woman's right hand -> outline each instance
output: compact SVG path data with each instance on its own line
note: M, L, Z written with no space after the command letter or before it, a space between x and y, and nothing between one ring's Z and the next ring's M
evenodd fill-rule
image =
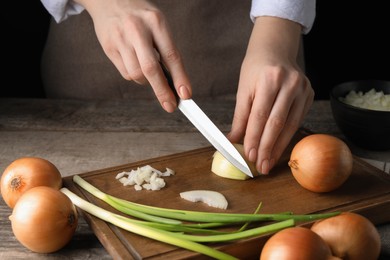
M168 84L160 65L160 61L164 64L171 73L176 90L180 98L187 99L191 97L192 93L192 88L188 77L185 71L179 52L172 39L170 30L164 15L157 7L145 0L76 0L79 4L83 5L88 12L92 17L97 37L105 53L119 71L123 78L137 82L139 84L145 85L149 83L161 105L168 112L173 112L177 106L176 99Z

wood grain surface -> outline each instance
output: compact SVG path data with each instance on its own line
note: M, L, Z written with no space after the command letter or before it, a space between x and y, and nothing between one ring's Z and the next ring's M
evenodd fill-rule
M130 102L121 100L116 101L90 100L22 99L0 98L0 175L9 163L22 156L36 156L48 159L58 167L63 177L117 167L117 166L204 148L209 146L207 140L177 111L171 114L165 113L157 102L140 100ZM74 259L78 260L91 259L113 259L97 238L84 217L80 219L79 226L75 235L70 243L60 251L50 254L40 254L34 253L23 247L13 235L8 217L12 212L0 197L0 259ZM325 100L315 101L302 126L314 132L331 134L339 137L347 142L355 156L377 167L372 171L390 171L390 151L377 152L360 149L347 141L337 127L333 119L329 102ZM230 130L235 103L234 99L220 100L206 100L195 100L225 134ZM390 241L390 224L377 226L383 240ZM384 259L390 254L390 244L382 244ZM379 218L384 215L385 210L379 210L376 214ZM183 253L173 250L171 259L175 258L174 252ZM362 186L361 193L365 193L366 187Z
M287 164L291 149L296 142L306 134L300 131L289 146L280 162L270 175L243 181L225 179L211 173L211 164L214 148L209 147L123 165L108 169L80 174L80 176L99 189L113 196L146 205L168 208L215 212L253 213L257 206L262 202L261 213L273 213L291 211L297 214L308 214L337 211L352 211L360 213L368 218L375 224L381 224L390 221L390 176L355 157L354 162L353 173L345 184L335 191L320 194L308 191L299 186L293 177ZM134 259L182 259L203 258L200 254L181 249L134 234L111 225L85 213L86 218L97 236L113 258ZM114 178L120 172L135 169L145 165L150 165L155 168L164 171L166 167L174 169L177 174L166 178L167 186L159 191L136 190L131 186L124 186ZM179 192L200 189L220 191L229 200L229 208L225 211L211 208L203 203L191 203L180 198ZM254 259L259 256L262 244L269 235L267 235L235 242L213 245L220 250L233 254L240 259ZM105 203L89 194L73 183L71 176L65 178L65 186L87 200L108 210L117 212Z

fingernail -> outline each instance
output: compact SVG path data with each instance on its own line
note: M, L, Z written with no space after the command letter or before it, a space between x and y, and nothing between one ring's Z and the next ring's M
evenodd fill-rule
M257 155L256 153L256 149L254 148L252 148L249 153L248 160L252 162L255 162L256 160Z
M166 102L168 101L164 102L163 101L163 105L162 103L164 109L168 112L170 113L174 112L175 108L175 105L170 102Z
M179 87L179 91L180 95L181 98L186 99L190 97L190 94L188 88L183 85Z
M270 165L269 160L266 159L262 161L261 168L261 173L264 174L268 174L269 172Z

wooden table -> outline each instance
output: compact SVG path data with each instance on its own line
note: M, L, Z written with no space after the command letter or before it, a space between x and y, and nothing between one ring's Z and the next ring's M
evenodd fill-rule
M87 172L137 161L192 150L210 145L207 141L179 111L169 114L164 112L156 101L139 100L135 101L93 101L30 99L0 99L0 173L15 159L24 156L36 156L48 159L56 165L64 176ZM28 258L35 259L112 259L95 236L85 221L81 217L79 227L72 241L63 249L55 253L46 255L33 253L20 245L13 235L8 217L12 212L1 198L0 203L0 259ZM314 132L332 134L345 140L354 154L388 173L390 169L390 151L380 152L368 151L355 146L344 139L333 119L328 101L316 101L302 126ZM198 100L197 102L221 130L226 133L230 130L234 106L234 100ZM383 238L389 241L390 225L377 227ZM385 243L384 250L390 254L389 245Z

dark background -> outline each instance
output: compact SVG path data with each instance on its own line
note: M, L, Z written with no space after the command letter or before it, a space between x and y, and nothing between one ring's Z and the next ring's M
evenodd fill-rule
M44 93L41 81L40 72L40 59L47 33L50 17L39 0L33 0L31 1L6 1L2 7L0 18L0 23L2 27L2 55L1 78L3 82L0 92L0 97L44 97Z
M304 36L304 42L306 66L307 75L311 81L312 85L315 90L317 99L328 99L330 88L336 84L351 80L368 79L375 79L390 80L390 67L387 63L390 59L390 32L389 28L390 24L390 11L385 5L387 1L373 0L369 1L349 0L317 0L317 15L313 28L308 35Z
M334 0L317 0L317 15L313 28L309 34L304 36L304 43L307 74L316 93L316 99L328 99L329 90L333 85L350 80L365 79L375 79L390 80L389 54L390 40L389 34L390 16L389 11L385 6L386 1L376 0L372 1ZM0 97L44 97L40 74L40 58L47 32L50 17L39 0L10 3L6 3L1 14L3 54L1 76L3 82L0 93Z

